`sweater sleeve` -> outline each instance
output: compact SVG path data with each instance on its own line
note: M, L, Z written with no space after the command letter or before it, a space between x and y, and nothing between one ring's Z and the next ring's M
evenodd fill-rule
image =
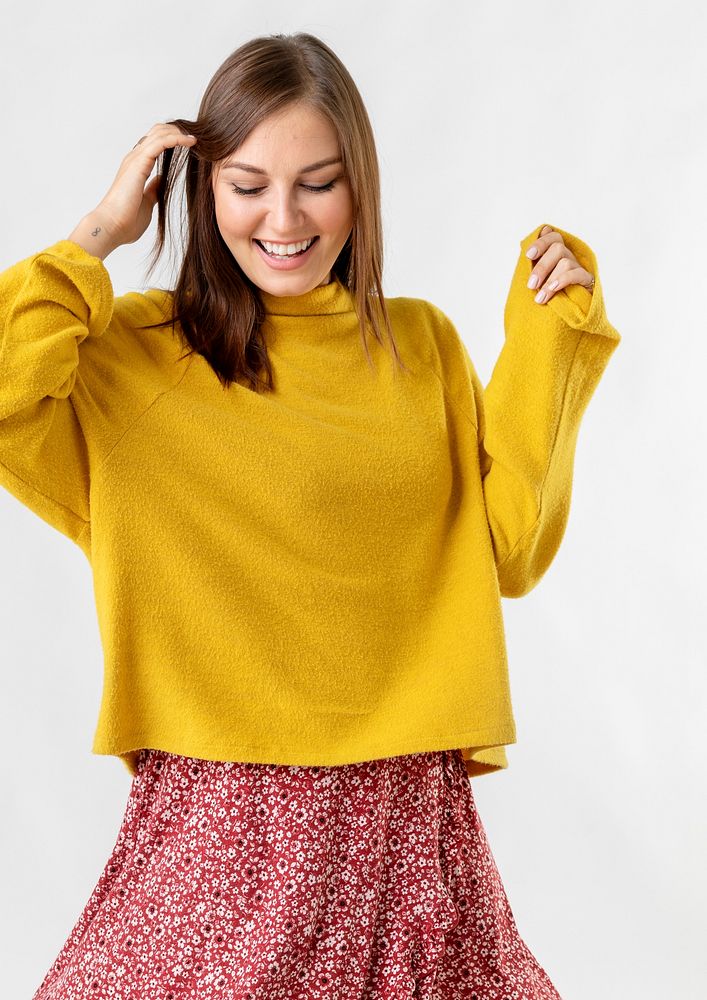
M480 467L486 511L502 596L519 598L534 588L549 567L563 538L569 515L575 453L580 421L612 354L622 338L606 317L597 260L591 248L580 239L554 226L582 266L596 277L593 291L575 284L559 291L544 305L533 301L537 291L526 287L534 263L525 254L542 229L540 225L523 239L504 312L505 341L487 386L484 390L465 346L464 352L475 403Z
M82 387L87 363L82 358L82 341L102 337L112 318L114 297L110 278L103 261L72 241L61 240L46 249L14 264L0 274L0 485L54 527L77 543L90 522L89 489L90 450L84 420L79 419L75 405L77 391Z

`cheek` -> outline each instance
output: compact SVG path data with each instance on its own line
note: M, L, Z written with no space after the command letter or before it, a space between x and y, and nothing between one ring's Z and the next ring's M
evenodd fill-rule
M250 238L257 221L257 212L253 204L235 194L231 195L222 193L215 198L215 210L220 230L233 238Z
M343 192L336 197L328 199L327 204L323 205L316 217L323 228L332 233L338 233L339 230L351 228L353 217L351 198L347 192Z

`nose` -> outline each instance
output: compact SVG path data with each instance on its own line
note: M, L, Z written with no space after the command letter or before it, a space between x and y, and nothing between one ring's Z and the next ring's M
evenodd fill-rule
M297 198L290 190L284 189L274 194L274 200L269 213L269 230L280 239L299 238L303 235L302 230L304 221L306 216L297 202Z

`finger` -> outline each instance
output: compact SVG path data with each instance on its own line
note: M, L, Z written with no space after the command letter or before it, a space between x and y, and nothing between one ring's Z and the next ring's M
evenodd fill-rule
M196 142L196 137L175 129L168 133L149 133L139 139L128 155L133 155L141 157L148 157L154 161L163 150L180 145L188 148L193 146Z
M558 264L560 260L566 258L576 263L572 254L568 247L562 242L554 242L547 249L532 269L527 284L528 289L539 288L547 278L550 273Z
M148 183L144 191L144 195L147 199L149 204L154 207L157 201L158 195L158 190L162 175L158 173Z
M530 245L526 251L526 256L534 260L538 260L545 251L551 244L556 242L563 243L563 239L561 234L548 225L544 225L535 241Z
M157 134L163 133L168 126L164 123L155 123L149 128L147 133L138 140L133 147L133 149L147 139Z
M547 281L539 290L535 297L535 301L539 304L545 304L560 290L574 284L578 284L588 287L594 284L593 276L579 265L566 267L561 267L564 258L548 277Z

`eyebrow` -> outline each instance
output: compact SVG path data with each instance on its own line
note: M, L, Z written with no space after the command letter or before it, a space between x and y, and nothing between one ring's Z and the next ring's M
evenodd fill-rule
M266 175L266 171L259 167L236 161L230 161L221 169L239 169L251 173L262 175ZM337 163L342 163L341 157L333 157L324 159L303 168L298 172L301 174L312 172L322 167Z

